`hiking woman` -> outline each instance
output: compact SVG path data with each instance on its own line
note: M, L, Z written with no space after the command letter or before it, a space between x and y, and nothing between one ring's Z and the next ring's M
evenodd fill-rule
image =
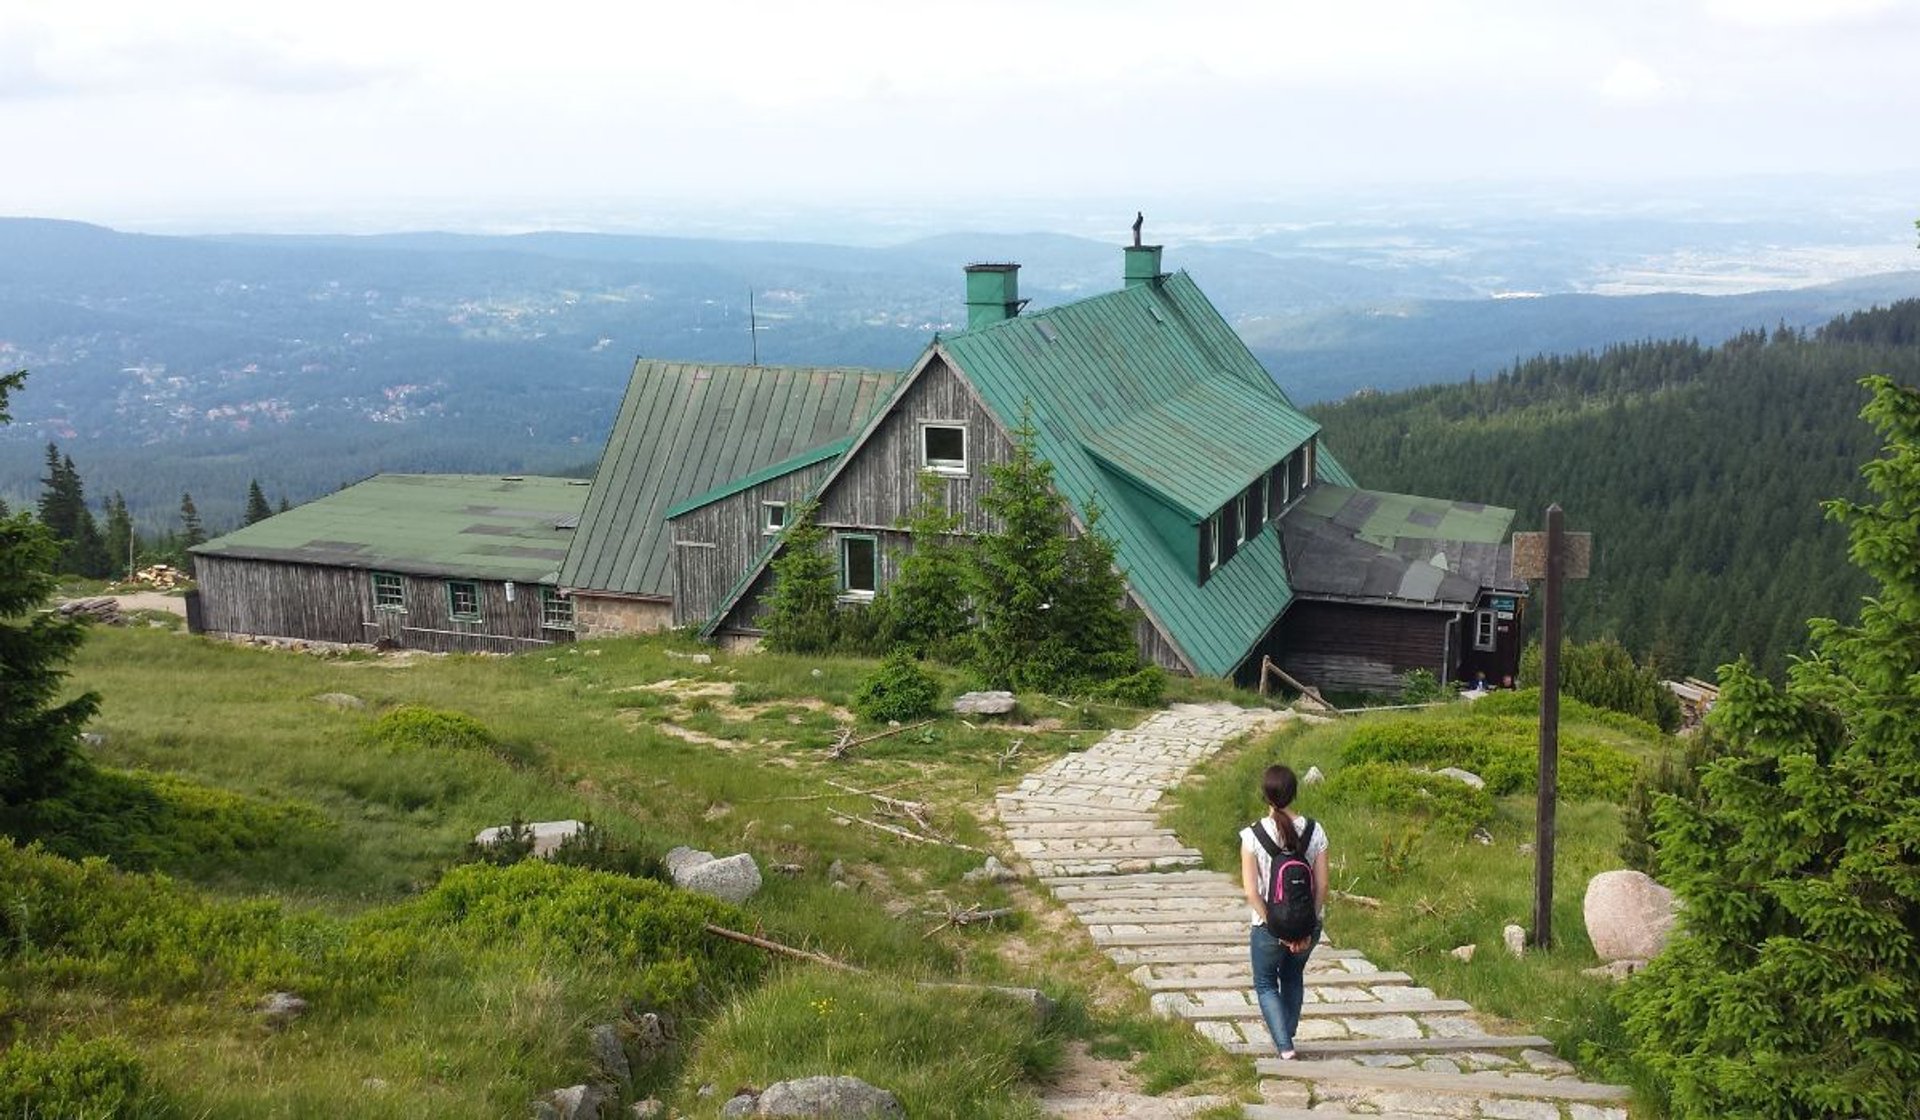
M1294 1041L1304 997L1304 970L1320 934L1327 892L1327 840L1323 829L1289 808L1297 793L1298 781L1291 768L1275 764L1262 773L1261 791L1270 813L1240 832L1243 891L1250 911L1250 946L1254 989L1261 1014L1281 1059L1296 1059ZM1274 883L1274 853L1280 854L1283 880L1302 887L1302 864L1311 871L1310 898L1298 890L1290 901L1269 898ZM1290 925L1299 932L1284 938L1269 928L1270 909L1277 924Z

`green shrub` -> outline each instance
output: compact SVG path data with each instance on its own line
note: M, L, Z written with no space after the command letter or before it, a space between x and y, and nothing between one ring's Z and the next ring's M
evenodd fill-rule
M1582 722L1606 727L1646 739L1659 739L1663 733L1657 725L1626 713L1595 707L1562 693L1560 700L1560 715L1563 723ZM1510 716L1537 719L1540 701L1540 689L1536 686L1518 690L1501 690L1490 692L1473 703L1469 714L1481 716Z
M1615 640L1605 638L1590 642L1565 644L1559 663L1562 694L1594 706L1626 714L1670 732L1679 726L1681 715L1677 698L1666 688L1651 665L1636 663L1631 654ZM1522 653L1521 684L1538 687L1542 679L1543 659L1539 646L1531 645Z
M810 969L789 973L735 1001L707 1027L683 1085L764 1086L779 1080L821 1074L856 1076L894 1092L908 1115L920 1120L982 1120L1032 1116L1032 1103L1020 1092L1022 1083L1056 1063L1058 1044L1035 1022L1031 1007L986 992L924 988L887 977L859 977ZM703 1103L687 1093L682 1105L691 1115L716 1116L728 1092L724 1090Z
M1443 699L1448 695L1446 690L1431 671L1424 669L1413 669L1402 675L1401 700L1409 704L1423 704Z
M1493 817L1494 806L1491 794L1450 777L1419 773L1408 767L1383 763L1362 763L1337 769L1323 788L1326 799L1344 805L1383 809L1424 817L1436 823L1456 827L1463 833L1488 823Z
M1349 763L1390 762L1426 767L1456 766L1476 773L1486 781L1488 791L1496 796L1533 791L1538 773L1538 736L1535 724L1512 717L1477 717L1451 719L1418 718L1383 720L1356 727L1348 738L1342 757ZM1637 771L1635 760L1615 747L1564 731L1561 735L1558 786L1561 797L1571 800L1598 798L1617 800L1627 796Z
M436 749L492 753L500 749L497 740L482 722L466 714L417 706L402 706L382 714L368 730L368 740L379 745L399 750Z
M91 768L77 775L61 795L24 808L0 820L16 838L39 841L49 851L75 859L101 855L128 870L206 871L209 865L242 854L266 851L330 834L333 823L313 807L291 801L258 799L164 774Z
M877 722L898 721L903 722L924 716L934 711L940 695L939 682L921 666L910 651L903 647L891 653L879 667L862 682L851 705L861 716Z
M664 865L657 856L615 839L604 828L587 819L578 831L562 839L549 856L553 863L623 875L668 881ZM516 814L499 837L490 843L469 842L467 848L469 860L497 866L510 866L534 856L535 838L531 827Z
M0 1053L0 1115L13 1120L70 1120L74 1118L114 1118L118 1120L146 1120L179 1115L178 1110L147 1082L143 1066L131 1049L116 1040L102 1038L83 1041L65 1035L48 1047L23 1041Z
M1133 673L1100 682L1092 690L1094 697L1137 708L1151 708L1159 706L1164 695L1167 682L1166 673L1156 665L1149 665ZM1089 722L1080 726L1096 726Z

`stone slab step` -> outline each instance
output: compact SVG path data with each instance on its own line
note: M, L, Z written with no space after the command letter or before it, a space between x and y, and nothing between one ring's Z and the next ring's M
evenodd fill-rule
M1041 777L1024 780L1010 795L1071 801L1084 800L1090 803L1140 810L1150 806L1161 798L1166 787L1162 785L1110 783L1092 778Z
M1161 978L1153 977L1141 983L1149 992L1168 991L1243 991L1252 989L1250 981L1245 978ZM1410 975L1401 972L1355 973L1331 970L1316 972L1310 970L1306 974L1306 987L1411 983Z
M1084 880L1085 888L1075 889L1068 883L1056 884L1053 889L1057 900L1068 905L1109 905L1131 901L1155 900L1168 898L1220 903L1243 898L1241 889L1230 884L1198 884L1175 891L1149 885L1115 887L1106 885L1104 880Z
M1035 874L1051 877L1091 877L1112 875L1121 866L1133 867L1144 864L1148 867L1178 868L1196 865L1202 861L1197 853L1193 855L1129 856L1124 855L1102 859L1082 858L1063 860L1040 857L1024 857Z
M1165 855L1201 855L1198 851L1181 843L1172 836L1143 835L1119 837L1049 837L1012 839L1013 848L1022 855L1044 858L1143 858Z
M1243 937L1232 946L1217 944L1178 944L1132 947L1106 947L1108 955L1118 963L1130 967L1142 965L1173 964L1249 963L1249 946ZM1314 957L1320 959L1353 959L1362 957L1356 950L1331 950L1324 947L1315 951Z
M1005 823L1008 836L1016 839L1124 837L1147 836L1175 836L1174 831L1157 825L1148 818L1113 821L1063 821L1056 818L1025 822Z
M1436 1120L1432 1114L1393 1113L1355 1113L1337 1109L1304 1109L1265 1105L1245 1105L1242 1115L1248 1120L1341 1120L1345 1118L1364 1116L1372 1120Z
M1453 1000L1400 1001L1386 1000L1366 1000L1354 1002L1308 1003L1302 1007L1302 1018L1358 1018L1385 1015L1402 1015L1471 1012L1471 1005L1463 1001ZM1195 1021L1210 1020L1258 1020L1260 1016L1257 1006L1249 1005L1242 1007L1202 1007L1182 1009L1179 1013L1182 1018Z
M1074 819L1081 817L1092 819L1117 819L1122 817L1153 819L1154 815L1150 808L1117 806L1104 802L1057 796L1042 796L1024 793L996 793L996 802L1003 806L1011 804L1031 808L1040 808L1059 811L1062 815L1052 819Z
M1246 920L1244 908L1215 908L1204 910L1181 911L1173 910L1147 910L1135 911L1113 910L1091 910L1083 912L1075 908L1076 917L1085 925L1155 925L1236 922L1244 927Z
M1238 934L1224 933L1193 934L1133 933L1094 935L1094 941L1103 948L1124 948L1178 946L1192 946L1196 948L1234 948L1244 957L1248 952L1248 937L1243 928Z
M1494 1051L1551 1048L1551 1042L1540 1036L1499 1036L1435 1037L1412 1039L1370 1039L1366 1038L1299 1041L1296 1046L1303 1059L1310 1060L1319 1057L1351 1056L1363 1054L1420 1054L1477 1051ZM1233 1044L1225 1047L1229 1052L1260 1057L1272 1057L1271 1042Z
M1226 876L1218 872L1194 869L1180 869L1160 872L1131 872L1112 875L1102 880L1102 884L1127 885L1140 885L1152 883L1177 884L1194 881L1229 881ZM1043 885L1070 885L1084 888L1089 885L1082 878L1040 876ZM1169 886L1169 893L1175 893L1176 887Z
M1187 767L1117 761L1109 765L1102 764L1101 760L1094 759L1074 765L1057 764L1044 770L1033 772L1022 779L1016 789L1029 790L1046 784L1084 784L1128 790L1149 791L1161 793L1178 782ZM1117 769L1153 771L1153 773L1123 776L1106 772Z
M1261 1075L1320 1084L1335 1084L1389 1090L1584 1102L1629 1100L1630 1092L1626 1087L1567 1079L1557 1080L1525 1075L1504 1076L1495 1074L1438 1073L1421 1070L1364 1067L1342 1062L1288 1061L1261 1059L1254 1064Z

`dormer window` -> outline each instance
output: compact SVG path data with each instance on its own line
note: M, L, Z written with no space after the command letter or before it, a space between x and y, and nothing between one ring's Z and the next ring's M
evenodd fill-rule
M764 535L776 535L785 529L787 520L787 504L783 502L763 502L762 506L763 510L763 524L762 531Z
M967 445L967 427L959 422L932 421L922 423L920 430L920 464L923 470L938 474L963 476L968 474Z

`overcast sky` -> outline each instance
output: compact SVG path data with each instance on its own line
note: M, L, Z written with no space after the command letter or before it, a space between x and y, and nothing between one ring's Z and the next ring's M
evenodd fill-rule
M183 0L5 0L0 15L0 211L140 225L180 214L241 216L283 209L351 217L399 202L476 211L496 203L622 197L722 204L742 199L913 204L980 198L1158 197L1492 180L1646 182L1755 173L1883 174L1920 168L1920 0L1265 0L1237 3L1106 0L894 0L650 3Z

